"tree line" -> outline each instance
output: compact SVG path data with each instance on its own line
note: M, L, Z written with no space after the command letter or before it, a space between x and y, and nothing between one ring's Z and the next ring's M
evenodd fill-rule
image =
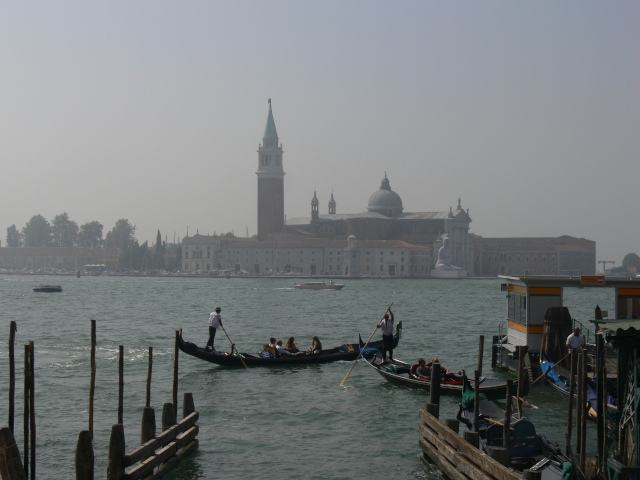
M181 249L179 245L163 243L159 229L156 238L156 243L150 248L146 240L141 246L135 237L136 227L126 219L119 219L111 230L103 237L103 225L97 221L91 221L80 226L74 221L69 219L67 212L55 216L51 222L39 214L33 216L21 230L16 229L15 224L7 228L6 247L86 247L90 248L103 247L120 249L119 265L123 268L130 268L138 270L177 270L180 265Z

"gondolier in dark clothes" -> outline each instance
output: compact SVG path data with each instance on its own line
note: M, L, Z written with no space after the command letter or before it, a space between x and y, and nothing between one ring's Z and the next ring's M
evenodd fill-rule
M209 339L206 345L205 350L214 349L214 341L217 329L222 328L221 309L220 307L216 307L215 311L210 314L208 325L209 325Z
M386 362L386 352L389 351L389 357L392 362L393 358L393 341L394 319L394 315L390 309L388 309L378 327L382 332L382 343L383 362Z

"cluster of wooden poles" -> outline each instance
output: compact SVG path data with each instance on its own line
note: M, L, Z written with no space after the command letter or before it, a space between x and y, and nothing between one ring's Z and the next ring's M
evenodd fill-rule
M513 395L513 380L507 380L507 389L506 404L503 426L503 447L488 447L488 459L479 454L479 390L475 390L474 405L474 422L468 424L470 430L464 432L462 438L458 434L460 421L464 420L459 416L454 419L445 419L444 424L439 421L440 383L440 371L439 364L434 363L432 370L430 401L420 413L422 419L420 445L424 453L420 459L424 461L426 455L452 479L474 478L477 471L488 473L493 478L507 480L520 477L508 468ZM565 454L577 468L579 476L585 477L586 423L588 417L586 409L587 401L587 351L578 353L574 350L571 354L571 373ZM522 417L522 408L524 387L527 377L531 386L547 376L549 369L536 379L531 381L531 368L525 366L527 346L519 346L518 350L519 358L519 378L516 397L517 401L518 417ZM574 395L576 399L577 449L580 455L577 465L571 448L571 437L574 403ZM478 367L474 373L475 385L480 385L484 339L481 335L479 344ZM523 479L538 480L542 472L525 470Z
M146 406L143 413L141 440L142 446L129 455L124 454L124 430L123 426L124 396L124 347L119 345L119 368L118 423L112 428L107 475L107 479L140 478L153 473L154 468L161 467L167 462L173 463L197 448L198 427L195 423L200 416L195 410L191 393L184 393L183 420L177 423L178 399L178 331L176 334L173 379L173 402L164 404L162 419L163 433L156 437L155 413L150 404L153 355L153 347L149 347L149 359L146 392ZM0 475L1 479L24 480L36 478L36 452L34 345L32 341L25 345L24 391L24 464L21 458L14 434L15 414L15 334L17 330L17 323L12 321L10 325L9 352L9 398L8 427L0 428ZM78 438L75 458L76 480L94 479L93 429L96 370L96 321L91 319L91 369L88 430L81 431ZM138 462L142 464L135 468L125 476L125 468Z

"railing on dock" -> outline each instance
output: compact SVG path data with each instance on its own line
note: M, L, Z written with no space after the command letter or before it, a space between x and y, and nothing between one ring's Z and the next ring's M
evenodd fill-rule
M124 427L120 424L113 425L110 439L107 480L127 480L152 479L160 478L165 474L165 469L197 449L198 445L197 435L200 429L196 423L200 414L194 410L191 393L185 393L184 399L183 420L173 425L165 425L167 419L175 418L173 404L169 403L165 404L163 414L163 432L156 437L151 439L128 454L125 453L125 444ZM126 468L132 467L127 473Z

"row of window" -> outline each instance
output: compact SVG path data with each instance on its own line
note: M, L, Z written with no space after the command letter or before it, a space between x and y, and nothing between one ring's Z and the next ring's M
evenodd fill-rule
M502 254L498 255L488 255L488 262L492 262L492 257L494 262L498 262L498 258L500 262L507 261L507 257L509 262L513 262L513 255ZM516 258L516 262L521 262L521 256L517 254ZM526 254L525 258L525 262L530 262L530 256ZM533 261L535 264L538 260L538 256L534 254ZM542 258L542 263L546 262L547 258L545 254ZM551 257L552 259L552 263L556 263L556 259L555 255Z

